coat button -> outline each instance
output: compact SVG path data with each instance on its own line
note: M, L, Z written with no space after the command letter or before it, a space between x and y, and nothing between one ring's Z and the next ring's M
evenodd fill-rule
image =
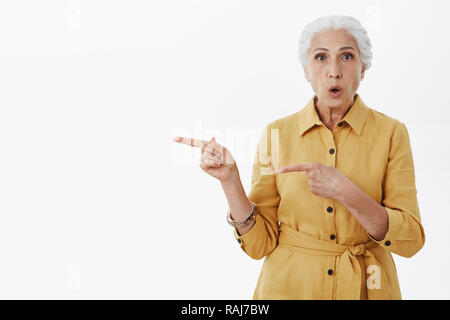
M343 124L344 123L340 122L339 121L338 126L342 126Z
M333 270L331 269L329 269L328 272L329 275L332 275L333 274Z
M237 240L240 245L242 242L242 241L239 237Z
M386 242L385 240L385 245L388 246L392 243L388 240Z
M331 240L334 240L335 239L335 235L333 234L331 234L330 237Z
M334 148L330 148L329 151L330 154L334 154L335 153L335 149Z
M327 210L327 211L331 213L332 211L333 213L333 208L332 207L328 207Z

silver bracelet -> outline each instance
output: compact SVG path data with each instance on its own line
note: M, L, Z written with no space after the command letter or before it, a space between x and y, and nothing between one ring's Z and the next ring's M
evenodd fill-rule
M235 221L231 219L231 213L229 210L226 219L228 224L231 226L240 228L248 226L252 221L256 219L255 214L256 212L255 207L256 209L256 204L251 201L250 202L252 209L250 215L246 218L240 221Z

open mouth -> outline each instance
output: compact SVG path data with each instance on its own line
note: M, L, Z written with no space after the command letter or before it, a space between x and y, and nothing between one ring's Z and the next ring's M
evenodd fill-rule
M330 88L329 91L331 93L335 94L339 94L342 90L341 88L337 86L334 86Z

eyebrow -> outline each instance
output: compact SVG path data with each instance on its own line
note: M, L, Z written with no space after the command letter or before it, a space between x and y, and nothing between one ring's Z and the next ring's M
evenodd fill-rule
M346 46L348 47L342 47L338 50L345 50L350 49L356 51L353 47ZM313 50L313 52L317 50L319 50L330 51L326 48L317 48Z

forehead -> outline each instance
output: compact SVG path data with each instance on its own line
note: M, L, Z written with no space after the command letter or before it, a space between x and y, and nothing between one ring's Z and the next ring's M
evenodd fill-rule
M355 48L355 50L359 51L356 41L352 35L343 29L330 29L316 33L313 37L311 41L311 45L309 51L310 52L317 48L326 48L331 51L332 50L338 50L342 47L351 47Z

